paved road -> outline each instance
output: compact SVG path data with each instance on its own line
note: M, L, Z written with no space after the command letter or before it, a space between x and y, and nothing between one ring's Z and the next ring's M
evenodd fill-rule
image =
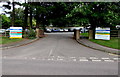
M4 75L117 75L118 73L118 65L117 56L113 55L110 55L107 53L96 50L91 49L83 46L79 44L72 38L73 34L74 33L47 33L47 37L41 39L31 44L15 48L14 48L3 50L3 72Z

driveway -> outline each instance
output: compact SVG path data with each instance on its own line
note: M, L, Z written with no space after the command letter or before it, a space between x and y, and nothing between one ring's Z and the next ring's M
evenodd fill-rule
M117 75L118 73L118 65L117 56L111 55L110 55L107 53L92 49L79 44L73 39L73 33L71 32L66 32L62 33L46 33L47 37L41 39L35 42L28 45L23 46L14 48L8 49L2 51L3 63L3 74L6 75L46 75ZM12 70L14 71L11 71ZM17 71L18 70L20 71Z

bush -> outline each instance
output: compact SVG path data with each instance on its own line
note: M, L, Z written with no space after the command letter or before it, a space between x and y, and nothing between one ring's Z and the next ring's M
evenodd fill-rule
M27 34L29 39L33 39L36 38L36 34L34 30L32 29L30 29L28 33L29 34Z

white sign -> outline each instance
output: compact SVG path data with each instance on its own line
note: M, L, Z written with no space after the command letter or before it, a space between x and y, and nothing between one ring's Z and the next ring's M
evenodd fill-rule
M22 38L22 27L10 27L10 32L9 35L10 33L10 38Z
M102 28L98 27L97 29L96 27L95 38L96 39L101 39L106 40L110 40L110 28Z

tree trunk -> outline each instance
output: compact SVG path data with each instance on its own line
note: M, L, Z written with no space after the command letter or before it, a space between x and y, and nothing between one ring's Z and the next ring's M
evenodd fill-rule
M24 24L25 28L28 27L28 6L26 6L24 12L25 13ZM26 3L26 2L25 1L25 3Z
M14 0L13 0L13 4L12 2L13 7L12 18L12 26L14 26L15 20L15 7Z
M32 8L30 6L30 28L32 28ZM30 2L30 4L31 4L31 3Z

